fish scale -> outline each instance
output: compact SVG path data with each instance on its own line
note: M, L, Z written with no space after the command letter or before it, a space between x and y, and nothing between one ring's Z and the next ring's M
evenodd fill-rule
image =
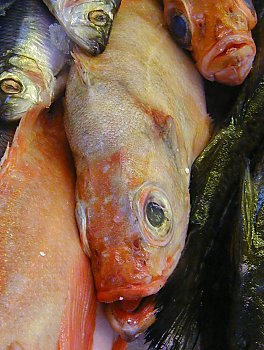
M0 25L1 29L0 42L0 61L2 65L5 61L5 57L13 55L21 55L30 57L46 66L47 62L51 63L55 74L56 75L61 68L62 62L61 58L62 54L58 51L54 58L54 46L52 51L47 49L51 45L50 38L49 26L56 23L55 19L52 17L41 2L34 0L27 0L21 1L17 0L8 11L5 16L0 17Z
M6 10L6 14L0 17L0 26L1 30L0 39L0 102L1 108L0 119L7 121L20 119L23 113L27 111L42 100L48 108L54 98L63 91L66 81L66 73L65 78L56 80L56 78L63 70L67 58L66 53L58 49L59 44L53 39L54 35L54 29L58 33L60 26L42 3L36 0L29 0L21 1L17 0ZM62 37L66 38L66 34L62 32Z

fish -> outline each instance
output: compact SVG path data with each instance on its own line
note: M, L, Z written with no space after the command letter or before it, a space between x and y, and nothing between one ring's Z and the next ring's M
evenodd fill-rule
M264 167L263 146L261 152L257 158L260 158L257 163L254 170L250 173L250 161L247 165L242 183L241 196L238 213L238 223L232 234L232 241L230 250L232 259L232 270L234 274L233 283L230 289L231 296L229 321L228 326L228 345L230 349L237 349L241 350L246 349L250 350L263 348L264 344L264 328L263 324L264 316L263 300L264 302L263 285L263 275L264 229Z
M70 71L66 90L64 124L75 162L77 176L76 193L76 216L84 250L91 259L98 301L110 304L109 319L114 329L117 323L121 333L125 317L129 326L120 336L130 341L138 335L136 328L142 332L153 314L152 308L148 306L146 324L129 325L133 312L139 308L146 311L144 298L154 294L162 287L177 264L185 243L190 208L188 188L191 164L208 142L211 134L211 120L207 114L202 81L193 64L174 43L164 26L162 7L154 0L123 0L114 24L109 45L104 53L95 57L87 56L83 50L76 48L73 53L75 62ZM113 317L119 313L119 307L123 310L122 318Z
M250 72L256 52L256 47L251 35L251 31L255 26L257 22L257 18L255 10L251 0L234 0L214 1L210 0L206 1L192 0L164 0L164 14L169 29L174 39L180 46L190 50L199 71L206 79L233 86L241 84Z
M50 106L51 102L58 98L62 93L65 87L67 74L67 55L62 51L57 48L57 44L52 42L52 27L59 26L57 22L42 3L36 0L29 0L21 1L17 0L6 10L6 15L0 17L1 34L0 41L0 120L5 121L17 121L29 110L42 101L44 109Z
M264 100L264 66L263 41L264 17L260 17L255 32L255 39L258 49L253 69L241 89L235 104L224 126L195 161L193 165L190 185L191 201L191 209L187 240L180 260L175 270L164 287L158 294L156 300L156 306L157 320L148 330L146 334L146 340L150 342L149 349L155 349L164 347L169 350L186 350L193 349L203 329L201 318L207 277L210 266L208 260L215 247L218 236L223 234L221 226L240 186L240 180L244 173L244 165L245 159L251 159L262 143L264 138L263 120ZM210 281L211 286L215 286L218 275ZM218 250L218 254L222 252L221 246ZM220 344L213 343L215 347Z
M57 105L53 113L43 110L43 106L38 105L23 117L16 131L13 142L2 159L0 171L0 325L0 349L14 349L18 350L35 349L65 350L70 349L92 349L96 318L96 300L90 264L82 250L74 215L74 196L75 178L72 158L64 130L62 117L63 109Z
M63 27L66 32L73 41L87 51L90 55L98 55L104 51L108 43L113 21L122 0L43 0L44 2Z

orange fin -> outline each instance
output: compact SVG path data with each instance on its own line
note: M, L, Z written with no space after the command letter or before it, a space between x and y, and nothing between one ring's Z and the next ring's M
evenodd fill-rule
M115 341L113 345L112 350L127 350L128 346L128 343L125 341L119 336L118 337L116 341Z
M92 350L93 336L95 327L96 311L96 300L90 264L88 258L81 252L82 256L78 260L78 265L73 270L71 284L71 288L69 292L66 308L64 314L59 341L58 350Z

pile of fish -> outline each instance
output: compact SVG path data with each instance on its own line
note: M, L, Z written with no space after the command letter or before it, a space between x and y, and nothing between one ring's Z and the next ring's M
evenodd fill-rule
M259 349L264 347L262 266L263 242L263 80L263 58L261 38L264 21L262 1L255 2L259 22L255 32L257 56L250 74L256 50L250 31L256 25L257 16L251 1L229 0L220 3L210 2L164 0L164 8L158 0L49 0L5 0L0 3L0 24L2 31L0 38L0 144L1 148L0 189L0 350L53 349L103 350L146 349ZM249 74L225 125L209 143L212 133L212 121L207 113L203 82L190 58L174 43L172 37L183 47L191 50L198 69L205 78L232 85L241 84ZM212 270L223 256L225 261L218 277ZM230 331L219 321L222 315ZM248 312L253 312L254 320L248 321ZM232 227L230 216L238 218ZM215 309L211 299L220 303ZM224 288L226 275L230 283ZM141 344L136 340L141 333Z

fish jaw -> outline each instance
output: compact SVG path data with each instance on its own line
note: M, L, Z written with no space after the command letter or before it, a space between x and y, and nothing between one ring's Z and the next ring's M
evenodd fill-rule
M64 7L57 11L57 16L65 30L75 43L76 43L90 54L95 55L102 53L105 49L108 42L114 17L120 5L121 1L117 0L93 1L85 1L65 1Z
M156 310L155 308L154 297L148 297L135 303L135 307L130 309L129 308L130 305L121 301L117 302L107 305L106 310L106 316L111 326L116 333L120 334L121 338L127 342L131 342L135 340L135 339L155 322L155 314Z
M215 44L200 62L196 63L200 71L205 78L212 81L216 81L230 85L238 85L242 83L252 68L252 64L256 53L256 47L252 38L247 35L231 35L225 37Z
M144 160L140 158L130 160L126 150L122 149L115 153L111 158L97 162L90 162L89 167L80 172L80 168L77 164L77 206L82 206L83 210L80 219L80 210L76 210L77 220L81 234L83 245L91 258L97 293L97 299L101 302L109 303L120 300L133 300L157 293L164 284L178 262L185 239L185 226L187 227L189 208L189 197L188 192L182 200L182 214L176 223L172 217L170 231L165 236L166 240L146 227L142 223L146 218L141 216L139 207L143 209L149 198L159 192L163 196L167 192L168 200L173 203L173 209L167 209L174 211L177 206L179 198L174 193L171 199L168 194L169 189L165 187L162 191L157 183L148 182L139 176L129 178L124 174L132 161L136 164L140 164L144 167ZM149 230L150 238L144 231ZM134 170L136 172L140 172L139 168Z

